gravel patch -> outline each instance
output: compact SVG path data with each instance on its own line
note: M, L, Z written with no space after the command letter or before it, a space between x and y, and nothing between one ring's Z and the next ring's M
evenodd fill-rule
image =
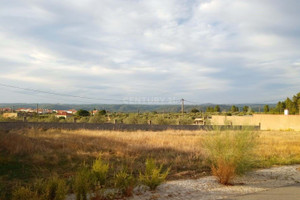
M159 186L155 191L151 191L145 186L139 186L135 188L133 197L127 198L127 200L168 200L172 199L177 200L215 200L231 198L231 197L264 191L274 188L300 183L300 165L293 165L289 166L284 166L258 170L250 172L243 176L234 178L234 186L225 186L218 183L215 177L209 176L197 179L169 181ZM76 200L75 195L71 194L65 200Z
M154 191L145 190L143 187L135 189L135 195L127 200L164 200L168 199L181 200L213 200L230 198L230 197L263 191L273 188L300 183L300 172L298 169L300 165L293 165L291 166L287 166L275 167L267 169L257 170L249 173L244 176L235 178L233 186L225 186L218 183L217 182L215 177L211 176L206 177L194 180L180 180L167 182L161 185Z

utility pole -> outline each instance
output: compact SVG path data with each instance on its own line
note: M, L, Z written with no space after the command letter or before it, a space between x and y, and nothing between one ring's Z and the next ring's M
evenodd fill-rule
M181 99L182 105L181 104L182 117L184 116L184 99Z
M39 114L38 111L38 104L36 105L37 115Z

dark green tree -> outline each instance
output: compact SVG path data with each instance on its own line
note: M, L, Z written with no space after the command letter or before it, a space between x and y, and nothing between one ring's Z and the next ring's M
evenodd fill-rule
M275 108L275 112L278 113L283 113L283 112L285 108L285 102L283 102L279 101L276 106Z
M216 105L214 109L214 112L220 112L221 110L219 105Z
M286 107L289 111L290 114L296 114L297 112L297 106L295 102L294 102L289 98L287 98L285 102L286 103Z
M293 101L295 105L295 114L298 114L299 113L300 105L300 93L298 93L298 94L293 96Z
M268 113L270 110L269 105L265 105L264 108L264 113Z
M198 109L194 108L192 110L191 108L191 113L198 113L200 111Z
M232 105L231 110L231 112L238 112L239 111L238 107L237 107L234 105Z
M243 112L248 112L249 108L249 106L244 106L243 108Z
M107 111L105 110L101 110L96 113L99 115L106 115L107 113Z
M81 109L77 111L76 114L77 115L82 117L89 116L90 116L90 112L86 110Z
M209 106L206 108L206 112L213 112L214 110L214 108Z

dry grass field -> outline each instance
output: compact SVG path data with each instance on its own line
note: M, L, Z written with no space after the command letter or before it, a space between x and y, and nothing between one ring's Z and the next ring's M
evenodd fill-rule
M163 164L165 168L172 167L168 179L196 178L210 173L210 165L207 160L202 142L206 137L210 137L215 132L197 131L178 131L148 132L144 131L130 132L108 131L98 131L80 130L76 131L56 130L14 130L9 132L0 132L0 183L7 186L19 183L26 183L38 178L46 178L55 174L67 178L73 175L83 162L91 164L96 157L101 153L103 160L110 162L110 176L122 166L126 166L136 174L142 169L147 158L154 158L157 163ZM288 132L260 131L257 139L258 143L255 152L256 156L255 167L268 167L274 165L293 164L300 163L300 132L286 131Z

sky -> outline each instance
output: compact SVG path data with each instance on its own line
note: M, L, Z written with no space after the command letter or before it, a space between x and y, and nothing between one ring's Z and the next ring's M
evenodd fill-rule
M264 103L277 102L300 92L300 0L253 0L249 1L235 0L84 0L53 0L49 1L29 0L0 0L0 103L143 103L147 104L164 103L178 103L181 98L194 103L213 103L220 104L243 103Z

